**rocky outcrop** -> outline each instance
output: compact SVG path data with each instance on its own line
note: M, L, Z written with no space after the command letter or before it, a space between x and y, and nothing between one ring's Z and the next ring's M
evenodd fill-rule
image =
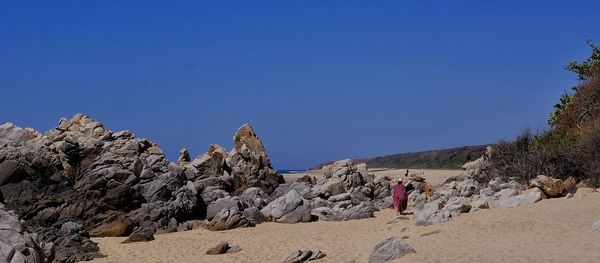
M292 253L287 257L283 260L283 263L300 263L304 262L317 260L322 258L326 256L327 255L319 250L297 250Z
M393 260L398 259L408 254L415 253L417 252L410 246L401 239L396 237L390 237L376 244L371 254L369 259L369 263L380 263L387 262Z
M0 203L0 262L16 262L39 263L50 261L53 259L53 243L46 243L42 244L38 238L37 234L31 233L22 225L20 219L12 211L8 211L4 205ZM11 136L17 136L19 135L11 132Z
M211 213L211 218L223 210L228 210L229 214L220 216L221 224L216 221L211 225L215 228L243 226L247 224L236 220L238 213L251 225L262 220L259 210L271 200L269 195L283 180L272 167L262 143L249 125L242 126L234 137L234 149L230 152L217 145L211 145L207 152L192 160L185 149L181 151L177 163L168 161L159 146L146 139L137 138L129 131L112 132L86 115L77 114L70 119L61 119L57 127L43 134L29 128L21 128L11 124L0 125L0 195L9 207L25 220L25 225L39 233L42 240L55 240L57 255L69 255L63 261L77 261L91 258L98 249L84 234L80 243L65 241L60 226L68 222L76 222L96 236L127 236L135 229L146 232L134 232L133 238L149 239L148 229L156 229L162 232L175 231L187 221L206 218L208 206L220 199L230 197L242 198L248 188L255 187L241 202L251 204L232 212L227 205ZM57 253L64 250L70 253Z

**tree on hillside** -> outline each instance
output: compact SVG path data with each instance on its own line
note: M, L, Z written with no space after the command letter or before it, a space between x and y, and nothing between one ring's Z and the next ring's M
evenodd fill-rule
M591 56L582 62L573 61L566 66L566 70L573 72L577 74L580 81L588 80L594 70L600 69L600 49L598 46L594 45L592 41L588 39L587 44L591 48L592 52ZM573 102L574 97L574 93L565 92L561 97L558 103L554 105L554 111L550 115L548 122L549 125L553 126L557 124L563 115L566 110ZM577 86L572 88L575 93L577 90Z

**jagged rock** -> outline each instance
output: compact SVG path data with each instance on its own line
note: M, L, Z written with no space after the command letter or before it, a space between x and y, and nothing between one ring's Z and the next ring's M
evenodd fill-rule
M270 203L260 211L267 218L272 218L278 222L283 223L289 223L308 222L311 220L311 216L310 211L311 211L310 202L307 200L302 198L295 190L290 190L286 195L279 198Z
M291 254L283 260L283 263L300 263L320 259L326 256L327 255L319 250L297 250Z
M254 206L260 209L267 205L270 198L269 197L263 190L257 187L252 187L247 189L239 196L240 200L244 200L244 201L252 203Z
M539 175L539 176L532 180L531 180L530 184L542 190L546 196L551 198L553 197L557 197L561 195L565 187L563 181L559 179L557 179L542 175Z
M224 175L224 160L227 153L221 146L217 145L210 145L206 153L203 154L194 159L186 168L193 170L195 174L192 178L198 177L202 178L211 177L219 177Z
M177 163L181 165L181 164L185 164L190 162L191 161L190 157L189 152L186 148L184 148L179 151L179 155L178 158Z
M350 191L350 201L351 199L353 204L358 204L364 202L369 201L373 199L373 191L371 188L364 186L360 186L358 187L352 188Z
M43 244L38 240L38 236L36 234L30 233L22 225L17 215L10 211L6 210L5 206L0 203L0 261L5 262L18 262L41 263L52 260L52 255L47 255L43 248ZM11 135L16 137L20 136L13 129ZM0 128L7 129L3 124Z
M500 200L498 204L498 208L504 209L509 208L515 208L524 205L532 204L546 198L543 192L538 188L533 188L528 190L523 194L510 197L503 200Z
M154 234L157 230L153 227L142 227L137 229L124 241L122 243L144 242L146 242L154 240Z
M250 187L259 187L268 194L272 193L279 184L284 182L284 178L275 171L272 167L264 147L262 143L256 135L253 129L248 123L239 128L234 137L234 148L226 159L227 166L231 168L231 174L233 178L234 192L239 193Z
M369 263L381 263L393 260L398 259L408 254L417 252L414 249L402 240L396 237L390 237L376 244L371 254L369 259Z
M373 198L376 199L380 199L388 197L392 194L392 189L391 180L388 176L384 175L380 175L376 176L371 184L369 184L373 191Z
M60 225L75 220L82 223L84 229L94 229L93 235L127 235L134 225L149 224L161 231L175 231L181 223L193 219L204 219L207 205L234 192L238 195L251 186L261 187L262 192L253 190L239 197L259 208L267 204L270 198L265 192L270 193L282 180L272 167L262 144L249 126L242 126L235 137L235 148L230 155L221 146L211 145L206 154L207 162L191 161L186 150L182 150L177 164L168 161L159 146L145 139L136 138L130 131L111 132L100 123L84 115L78 114L69 119L61 119L57 127L43 134L28 128L23 129L10 124L0 125L0 200L4 199L8 207L27 217L26 225L34 229L43 227L44 238L48 240L63 240L62 234L56 229L48 226ZM56 242L56 251L67 251L57 255L57 262L71 258L88 259L98 247L86 241L77 247L62 245L69 242ZM257 222L262 221L255 209L239 212ZM128 217L132 222L126 227L117 225ZM85 247L86 253L81 252L78 247Z
M347 192L340 178L334 177L327 179L324 177L319 179L312 189L312 195L315 197L330 198L328 197L341 194Z

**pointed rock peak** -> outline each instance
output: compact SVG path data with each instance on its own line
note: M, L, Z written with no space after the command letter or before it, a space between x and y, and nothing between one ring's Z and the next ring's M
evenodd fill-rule
M186 148L182 148L179 152L179 156L177 162L179 164L188 163L192 160L190 160L190 156L188 150Z
M254 130L250 124L245 124L239 128L234 137L234 147L237 152L242 154L251 153L264 153L265 149L264 146L256 134Z

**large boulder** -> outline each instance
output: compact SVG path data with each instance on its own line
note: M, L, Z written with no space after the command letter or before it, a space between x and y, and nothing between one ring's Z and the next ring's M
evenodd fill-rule
M540 175L531 180L530 184L535 187L541 189L546 196L550 198L557 197L561 196L564 189L565 189L564 183L561 179L552 178L544 175Z
M271 218L280 223L290 223L309 222L311 219L311 206L309 201L301 197L295 190L291 190L286 195L279 198L270 203L265 207L261 211L265 218Z
M380 263L387 262L393 260L398 259L408 254L415 253L417 252L410 246L401 239L396 237L390 237L376 244L369 258L369 263Z
M520 195L513 196L499 201L498 208L504 209L509 208L514 208L519 207L525 205L532 204L546 198L545 194L538 188L531 188L524 193Z
M218 231L227 230L235 228L246 227L251 227L255 225L248 220L238 208L239 207L235 206L219 211L215 216L208 225L208 229L212 231Z
M352 220L369 218L374 216L374 212L377 210L371 202L362 202L362 203L344 208L336 209L332 209L333 214L327 217L326 216L326 220L339 221L345 221Z
M336 177L332 177L328 179L326 177L322 177L322 178L318 180L316 184L311 188L312 196L316 197L327 198L341 194L346 193L346 190L343 183L340 179Z
M416 209L414 213L415 223L417 226L421 226L432 225L441 223L446 222L457 216L458 216L458 211L451 211L443 209L445 204L444 200L439 199L434 201L424 204L422 208Z

